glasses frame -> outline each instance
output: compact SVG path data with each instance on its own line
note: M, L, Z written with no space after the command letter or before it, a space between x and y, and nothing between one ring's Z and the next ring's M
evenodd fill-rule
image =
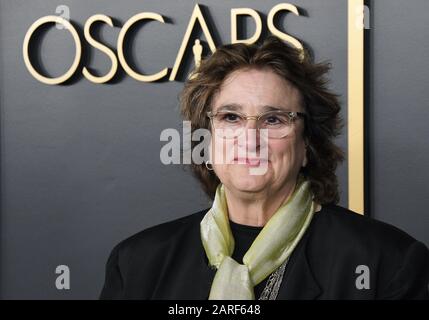
M207 116L210 120L214 129L215 127L214 122L214 118L220 113L233 113L239 116L246 121L246 126L248 120L255 120L257 125L258 132L260 129L258 124L260 119L264 116L268 114L277 113L287 114L291 123L293 123L299 118L306 119L307 115L306 113L293 111L279 110L272 110L263 112L257 115L253 115L249 116L241 112L233 110L223 110L218 112L214 112L210 111L206 112ZM289 132L285 135L280 137L269 137L272 139L280 139L285 137L289 135ZM240 133L236 136L231 138L235 138L239 137L242 133ZM222 138L227 138L226 136Z

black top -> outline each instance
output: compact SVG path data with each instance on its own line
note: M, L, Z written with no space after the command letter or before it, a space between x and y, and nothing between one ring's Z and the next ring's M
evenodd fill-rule
M315 214L307 230L290 257L278 294L277 299L428 299L429 265L429 252L425 245L395 227L334 205L323 205L321 210ZM106 265L105 283L100 296L103 299L207 299L216 270L210 268L200 237L200 223L208 209L146 229L119 243L112 251ZM246 245L241 249L237 249L244 253Z
M232 256L233 259L240 263L243 263L243 258L245 254L262 229L264 227L250 226L239 224L229 220L230 225L234 240L235 244L234 249ZM266 279L254 287L255 299L259 298L267 282L268 278Z

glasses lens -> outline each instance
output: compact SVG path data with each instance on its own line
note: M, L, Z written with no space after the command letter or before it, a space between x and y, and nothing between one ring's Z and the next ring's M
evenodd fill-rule
M218 112L213 118L213 124L215 131L216 135L225 138L234 138L240 135L244 130L245 125L245 121L240 114L232 112Z
M291 132L292 128L292 122L288 113L286 112L270 112L261 116L259 120L259 129L264 129L266 130L261 130L261 134L267 135L270 138L281 138L287 136Z

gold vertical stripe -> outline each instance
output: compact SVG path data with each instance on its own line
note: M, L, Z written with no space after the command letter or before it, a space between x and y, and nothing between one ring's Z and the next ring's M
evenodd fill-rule
M363 16L364 0L349 0L348 3L348 127L348 187L349 209L362 214L364 213L364 39Z

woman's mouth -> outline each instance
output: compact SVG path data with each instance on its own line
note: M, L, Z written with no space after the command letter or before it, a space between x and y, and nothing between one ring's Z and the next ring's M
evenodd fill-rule
M267 163L268 161L269 160L258 158L235 158L233 162L235 164L243 164L250 167L258 167Z

